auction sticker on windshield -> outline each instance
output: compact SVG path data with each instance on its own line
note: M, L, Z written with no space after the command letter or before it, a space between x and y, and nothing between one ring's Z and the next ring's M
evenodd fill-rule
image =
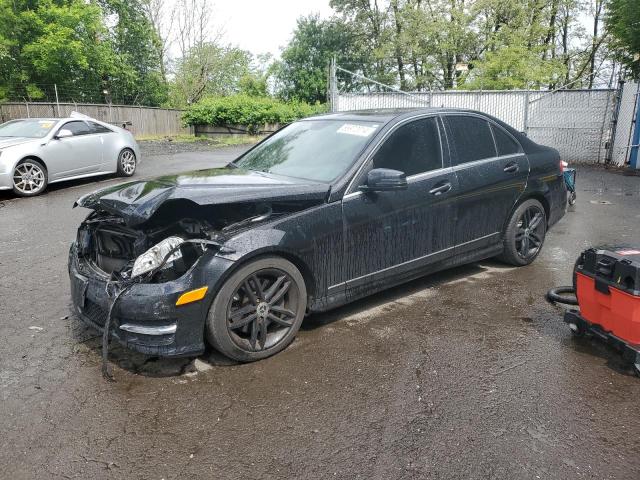
M366 126L367 125L349 124L348 123L341 126L337 131L337 133L344 134L366 137L370 136L377 129L378 125Z

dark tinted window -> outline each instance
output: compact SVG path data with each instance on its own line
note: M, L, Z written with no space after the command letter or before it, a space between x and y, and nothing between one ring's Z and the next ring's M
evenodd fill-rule
M108 128L102 125L98 124L94 122L88 122L92 129L94 133L110 133L113 131Z
M92 133L88 126L85 122L81 121L73 121L65 124L62 128L68 130L72 132L74 136L86 135L87 134Z
M505 155L514 154L520 152L520 147L518 143L509 135L501 128L497 126L492 124L491 127L493 131L496 144L498 151L498 155Z
M453 115L447 117L451 132L451 140L453 147L457 154L457 164L465 163L492 157L496 157L496 151L488 121L481 118L472 116Z
M402 171L408 176L437 169L442 167L441 149L436 118L426 118L414 121L398 128L384 143L375 155L373 160L374 168L387 168Z

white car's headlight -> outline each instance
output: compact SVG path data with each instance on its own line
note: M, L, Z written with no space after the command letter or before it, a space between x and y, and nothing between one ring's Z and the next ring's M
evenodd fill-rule
M134 278L150 271L158 267L171 250L180 245L185 241L182 238L173 236L175 237L170 237L160 242L138 257L135 261L132 272L131 277ZM176 249L170 256L165 263L165 266L169 266L176 260L181 258L182 256L180 249Z

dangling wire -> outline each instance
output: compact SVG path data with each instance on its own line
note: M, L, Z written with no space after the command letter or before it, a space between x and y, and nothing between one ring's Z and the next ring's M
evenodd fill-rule
M135 283L129 283L124 285L120 282L110 280L106 285L105 289L107 294L111 301L110 304L102 335L102 377L109 381L114 382L115 381L108 363L108 355L110 340L110 329L116 304L122 295L124 295Z

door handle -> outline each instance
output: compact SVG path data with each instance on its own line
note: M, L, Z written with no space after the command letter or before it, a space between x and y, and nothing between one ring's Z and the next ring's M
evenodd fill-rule
M508 163L504 168L504 172L511 173L515 173L519 171L519 165L516 163Z
M447 182L439 185L430 190L429 191L430 194L437 196L447 192L451 190L452 186L451 183Z

